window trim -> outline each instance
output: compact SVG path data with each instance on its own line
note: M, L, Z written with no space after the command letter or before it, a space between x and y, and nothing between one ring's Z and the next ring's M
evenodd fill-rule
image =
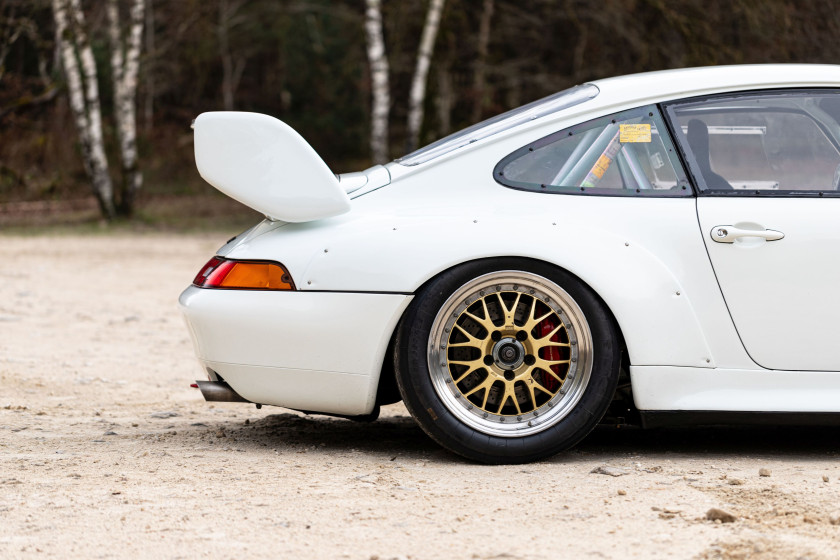
M695 191L667 121L658 105L650 104L590 119L552 133L520 147L503 158L493 167L493 179L504 187L527 192L557 195L600 196L638 198L682 198L694 196ZM510 162L534 150L557 141L562 138L584 133L592 129L591 122L611 119L614 123L646 112L655 123L664 147L669 153L669 160L676 174L677 184L682 189L620 189L599 187L591 188L562 186L549 190L547 185L541 185L510 180L504 177L503 170Z
M687 140L680 127L676 125L675 107L711 100L734 100L746 98L792 95L804 97L810 95L823 95L830 93L840 96L840 88L815 88L789 88L742 91L691 97L663 102L659 105L673 142L682 161L696 196L701 197L736 197L759 198L840 198L840 190L768 190L722 189L708 189L699 171L699 167L692 152L686 150ZM832 145L840 152L840 139L836 139L827 131L821 123L815 121L816 126L820 129Z

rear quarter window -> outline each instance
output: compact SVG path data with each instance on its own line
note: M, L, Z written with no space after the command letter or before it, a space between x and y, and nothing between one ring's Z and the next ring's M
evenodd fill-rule
M589 121L557 132L521 148L504 158L494 169L494 178L502 184L513 188L543 192L636 196L640 195L669 196L691 195L691 191L658 110L655 106L648 106Z

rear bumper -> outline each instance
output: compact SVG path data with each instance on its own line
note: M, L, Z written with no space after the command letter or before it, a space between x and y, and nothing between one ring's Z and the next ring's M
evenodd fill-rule
M297 409L347 415L363 415L373 411L381 368L388 343L395 327L412 296L400 294L247 291L202 289L191 286L178 299L201 365L219 374L240 395L249 401Z

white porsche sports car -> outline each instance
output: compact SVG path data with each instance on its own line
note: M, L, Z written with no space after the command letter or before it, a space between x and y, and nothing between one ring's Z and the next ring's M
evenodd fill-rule
M221 247L179 298L197 354L209 380L198 382L206 400L241 401L372 420L382 405L402 400L417 422L435 441L466 458L489 463L522 462L548 457L579 442L617 401L648 425L669 421L750 420L765 412L794 422L836 418L840 401L840 66L758 65L673 70L606 79L580 85L470 127L390 163L361 172L335 175L297 132L270 116L231 112L202 113L194 122L196 162L201 176L224 193L265 214L266 219Z

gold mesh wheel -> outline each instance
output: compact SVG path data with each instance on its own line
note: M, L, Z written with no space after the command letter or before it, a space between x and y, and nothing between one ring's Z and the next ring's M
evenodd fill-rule
M592 344L589 327L580 308L568 293L545 277L520 271L500 271L476 278L458 289L443 305L436 317L430 333L428 357L430 374L435 390L448 410L469 426L489 435L517 437L539 432L555 424L571 411L585 390L591 371Z

